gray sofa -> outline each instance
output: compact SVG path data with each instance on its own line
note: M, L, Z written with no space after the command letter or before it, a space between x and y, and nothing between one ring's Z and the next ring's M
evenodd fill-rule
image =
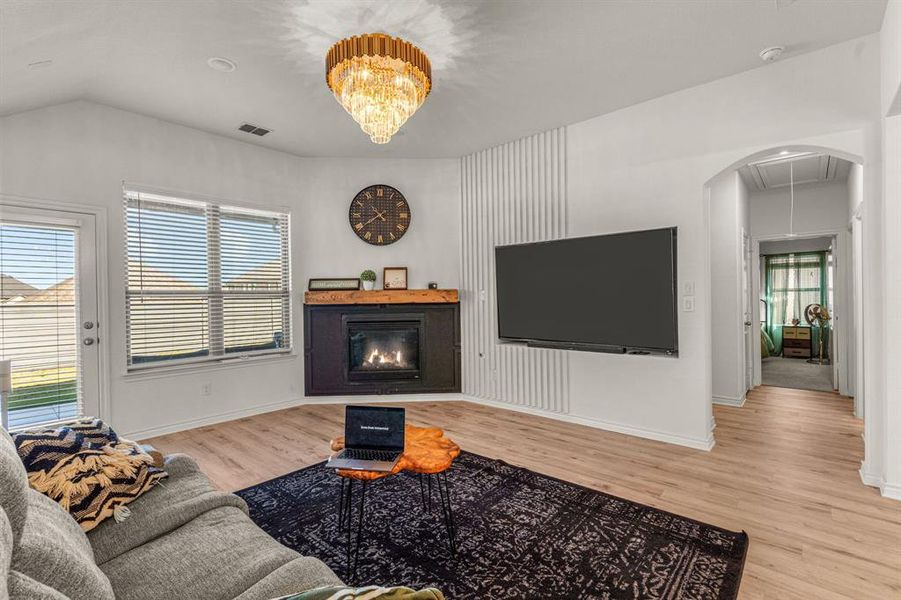
M0 600L181 600L266 600L326 585L340 585L340 580L325 564L314 558L304 557L276 542L249 519L246 504L237 496L215 490L193 460L185 455L170 455L164 460L170 477L130 504L131 516L119 524L109 518L86 535L74 519L55 502L28 487L26 473L9 435L0 427Z

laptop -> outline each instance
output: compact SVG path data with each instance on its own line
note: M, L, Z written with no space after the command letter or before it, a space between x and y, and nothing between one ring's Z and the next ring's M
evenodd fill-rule
M404 450L405 408L362 406L347 406L345 413L345 448L337 455L329 459L327 467L339 469L391 472Z

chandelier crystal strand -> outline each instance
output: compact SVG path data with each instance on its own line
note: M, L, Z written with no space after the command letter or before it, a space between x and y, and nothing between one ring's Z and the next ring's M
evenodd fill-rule
M336 99L361 127L374 143L381 144L388 143L392 137L423 103L431 90L431 70L428 58L419 48L399 38L393 38L384 34L364 34L342 40L334 45L329 51L326 58L326 81Z

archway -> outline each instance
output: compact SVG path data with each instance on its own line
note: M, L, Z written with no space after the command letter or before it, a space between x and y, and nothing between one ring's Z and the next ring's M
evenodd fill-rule
M757 302L761 297L761 242L793 240L799 247L804 239L825 238L831 239L829 272L841 273L829 286L829 309L840 317L830 323L830 340L836 344L829 352L832 363L831 381L839 391L854 398L854 414L859 417L865 416L864 358L862 277L863 267L863 158L858 155L827 146L789 144L751 153L725 167L704 183L710 254L710 272L711 390L711 415L713 403L743 406L746 391L762 384L760 324L766 302ZM833 158L837 164L852 164L852 174L847 176L844 214L827 222L817 214L810 224L798 226L793 184L791 191L791 207L784 231L773 227L752 226L749 218L742 220L738 213L726 215L737 221L722 220L718 217L719 203L731 193L741 202L742 175L753 165L787 163L803 158L822 157L827 166ZM745 189L745 204L749 203L751 194ZM723 224L737 223L733 229L724 228ZM723 269L731 269L731 276L723 276Z

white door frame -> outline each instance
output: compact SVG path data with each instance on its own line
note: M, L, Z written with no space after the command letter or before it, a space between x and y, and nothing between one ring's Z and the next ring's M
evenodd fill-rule
M833 342L834 354L832 358L834 374L838 374L837 380L839 392L849 396L848 381L848 368L855 368L855 380L860 381L863 372L857 369L857 365L848 365L848 357L851 340L846 325L851 319L850 310L845 310L851 305L846 300L846 296L852 288L853 283L850 279L848 266L850 262L847 258L850 245L850 236L848 230L824 230L792 235L784 234L768 236L756 236L752 238L752 267L755 273L760 274L760 242L769 241L787 241L829 237L833 238L833 259L835 264L833 299L833 312L838 316L833 323ZM754 385L761 385L762 361L759 344L754 344L753 348L754 356ZM753 323L760 323L760 303L755 301L752 305ZM754 287L753 298L760 298L760 276L752 278ZM837 381L834 377L833 384Z
M742 334L740 338L742 346L741 359L742 370L741 377L742 385L741 398L745 398L748 391L755 386L755 372L753 347L755 336L759 323L755 323L753 316L753 307L756 301L753 284L754 276L753 246L750 234L742 227L740 231L741 236L740 243L741 250L740 277L739 287L741 296L741 302Z
M853 343L849 357L851 361L849 372L851 379L849 383L849 390L854 398L854 415L859 418L864 418L865 395L866 391L864 385L864 325L865 313L864 309L865 291L863 284L863 215L864 203L862 202L856 207L849 224L851 244L848 254L849 258L847 262L851 269L851 283L848 296L851 303L852 312L850 324L850 328L853 332Z
M72 214L84 214L94 218L94 246L95 250L94 265L96 291L97 317L98 326L95 335L100 340L97 347L98 371L98 417L108 420L112 418L111 411L109 354L111 342L109 322L108 275L107 271L108 259L107 233L108 229L107 209L103 207L59 201L10 195L0 193L0 213L5 209L13 210L20 209L39 209L49 211L59 211Z

